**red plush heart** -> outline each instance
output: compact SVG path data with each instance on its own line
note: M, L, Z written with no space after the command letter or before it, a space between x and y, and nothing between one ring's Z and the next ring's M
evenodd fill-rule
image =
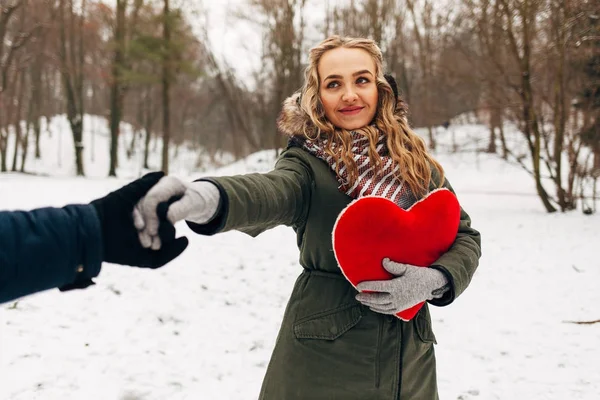
M396 262L428 267L450 248L456 237L460 220L460 206L454 194L445 188L433 191L405 211L390 200L382 197L369 196L360 198L349 204L338 216L332 235L334 252L339 265L346 278L356 287L360 282L370 280L386 280L394 277L382 267L382 260L387 257ZM424 303L420 303L395 315L406 322L415 316Z

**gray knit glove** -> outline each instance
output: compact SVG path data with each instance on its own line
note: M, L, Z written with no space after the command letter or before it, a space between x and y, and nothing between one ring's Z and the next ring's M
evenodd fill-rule
M173 198L180 197L169 205L167 219L173 224L181 220L186 220L200 224L204 224L210 221L216 214L220 200L219 189L212 183L207 181L185 182L173 176L166 176L161 179L137 204L133 212L134 225L138 229L140 242L143 247L158 250L162 246L158 235L159 219L157 213L157 208L160 203L166 202Z
M376 312L384 314L395 314L422 302L436 298L441 298L450 287L447 277L437 269L414 266L409 264L396 263L387 258L382 261L383 268L397 277L388 280L360 282L356 287L360 292L369 291L378 293L358 293L356 299Z

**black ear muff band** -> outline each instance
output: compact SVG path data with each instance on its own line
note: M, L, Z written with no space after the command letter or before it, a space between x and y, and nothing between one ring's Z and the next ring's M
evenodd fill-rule
M384 74L384 77L388 83L391 87L395 97L395 108L396 110L399 95L398 90L397 84L393 76L389 74Z

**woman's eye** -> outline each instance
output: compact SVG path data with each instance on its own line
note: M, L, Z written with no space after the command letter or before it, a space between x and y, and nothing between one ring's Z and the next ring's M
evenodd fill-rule
M359 84L369 83L369 79L365 77L359 77L356 82Z
M339 83L335 81L331 81L333 82L328 83L327 88L335 88L339 86Z

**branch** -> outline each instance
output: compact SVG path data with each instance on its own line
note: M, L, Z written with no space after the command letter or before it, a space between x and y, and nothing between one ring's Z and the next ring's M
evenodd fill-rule
M587 324L585 325L600 323L600 319L596 320L588 321L563 321L564 323L579 324Z
M408 7L413 17L414 31L419 49L422 53L424 51L423 46L423 42L422 37L419 30L417 22L417 19L414 8L414 3L410 0L406 0L407 7Z
M508 37L511 49L512 49L514 56L520 67L523 73L523 61L520 54L515 36L514 35L514 31L512 14L506 1L507 0L499 0L502 5L507 22L507 26L506 33Z
M514 159L515 163L522 167L525 172L526 172L533 177L534 176L535 176L533 171L528 168L523 161L523 157L519 157L514 154L510 149L507 149L507 154ZM554 197L548 194L548 199L554 203L554 204L558 204L558 200ZM547 176L541 176L541 178L550 178Z
M11 65L15 54L22 47L28 42L33 35L41 26L40 24L36 24L30 31L25 33L21 33L17 36L20 40L17 42L10 45L8 55L4 59L0 58L0 93L3 92L6 85L7 77L7 72Z
M4 59L3 58L4 46L4 41L6 33L7 26L12 14L23 4L19 1L5 8L0 8L0 60Z

